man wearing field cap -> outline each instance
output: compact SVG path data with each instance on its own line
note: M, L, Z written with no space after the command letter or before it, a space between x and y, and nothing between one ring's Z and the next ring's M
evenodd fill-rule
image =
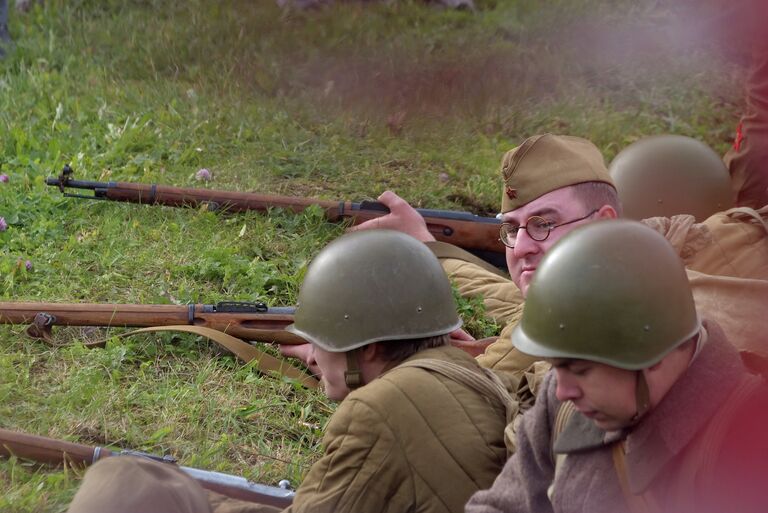
M621 214L620 202L610 174L597 147L583 138L545 134L531 137L504 155L501 167L503 183L501 217L503 222L501 238L507 246L506 256L511 282L496 270L461 249L435 240L418 213L394 193L387 191L378 198L391 209L390 215L363 224L353 229L385 227L401 230L426 243L440 259L444 269L463 295L483 297L488 315L506 325L498 342L491 345L478 359L481 364L519 377L533 359L519 354L509 342L509 335L521 316L526 289L536 268L536 264L556 241L575 227L602 218L613 218ZM671 229L668 218L656 218L646 221L674 242L680 257L696 271L690 273L696 299L709 314L716 317L740 348L755 350L756 346L765 357L768 353L759 335L765 328L754 313L768 306L768 283L764 282L766 269L758 254L768 252L768 234L758 214L724 219L712 215L712 223L685 223L686 231ZM631 150L632 158L622 161L636 163L647 159L648 152ZM696 146L690 156L701 162L701 148ZM678 145L682 142L673 137L662 142ZM740 261L750 261L750 268L736 267ZM611 170L626 166L620 163ZM295 346L286 352L298 351Z
M551 364L533 408L523 415L517 434L517 449L490 490L479 492L467 504L466 513L529 512L570 512L759 513L768 505L768 409L768 389L764 377L750 373L717 324L697 313L684 267L674 250L660 234L636 221L618 220L593 223L571 232L545 255L528 290L522 318L511 337L518 350Z
M518 352L509 342L509 334L521 315L525 293L541 258L559 238L579 226L595 220L617 218L620 210L618 198L600 152L592 143L583 138L544 134L531 137L504 155L501 166L503 184L500 238L506 246L506 260L511 281L496 270L468 253L448 244L436 242L418 213L394 193L387 191L379 199L391 209L391 215L359 225L355 230L382 227L393 227L425 242L440 259L444 269L463 295L482 295L489 315L506 326L497 342L491 345L477 359L481 365L508 373L519 379L535 360Z

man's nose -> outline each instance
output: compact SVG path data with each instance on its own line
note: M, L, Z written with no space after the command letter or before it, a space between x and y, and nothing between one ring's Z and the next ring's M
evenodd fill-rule
M577 384L567 377L563 371L556 370L557 383L556 392L556 396L559 401L564 402L568 400L575 400L581 398L581 391Z
M521 258L527 255L537 253L540 249L539 242L530 237L526 229L520 229L515 239L515 245L512 249L513 253L516 258Z

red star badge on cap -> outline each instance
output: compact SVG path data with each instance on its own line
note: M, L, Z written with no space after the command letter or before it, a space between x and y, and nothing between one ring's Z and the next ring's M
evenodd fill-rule
M516 189L511 187L512 186L506 186L505 188L505 192L509 199L513 199L517 198L517 191Z

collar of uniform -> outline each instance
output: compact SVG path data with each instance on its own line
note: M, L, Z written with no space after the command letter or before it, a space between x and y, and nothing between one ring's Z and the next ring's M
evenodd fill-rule
M684 450L694 437L721 408L744 374L744 368L738 352L727 340L722 330L716 323L704 321L710 338L694 362L672 387L662 401L648 413L626 438L626 463L629 486L633 493L641 493L647 489L665 466Z
M611 434L600 429L589 419L575 410L566 423L562 431L557 437L553 445L553 452L559 454L565 454L595 449L606 445L606 437Z
M400 364L411 360L428 359L434 358L440 360L449 361L470 368L477 366L474 359L462 350L448 345L425 349L417 352L400 362L392 362L386 366L379 378L389 374L395 371L408 369L409 367L400 368Z

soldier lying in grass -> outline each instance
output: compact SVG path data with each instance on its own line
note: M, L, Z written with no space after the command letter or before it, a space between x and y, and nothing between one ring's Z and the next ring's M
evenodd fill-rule
M342 402L330 420L323 442L326 452L311 468L288 511L341 513L410 512L460 512L473 492L490 486L507 459L503 430L516 410L502 382L463 351L447 346L448 334L460 326L450 286L439 263L426 246L412 238L394 231L366 231L342 237L322 250L310 266L300 291L295 323L288 329L311 342L311 362L320 367L327 396ZM70 513L101 512L253 512L276 511L268 506L242 502L204 491L199 485L171 466L143 459L122 457L103 460L89 470L69 509Z

